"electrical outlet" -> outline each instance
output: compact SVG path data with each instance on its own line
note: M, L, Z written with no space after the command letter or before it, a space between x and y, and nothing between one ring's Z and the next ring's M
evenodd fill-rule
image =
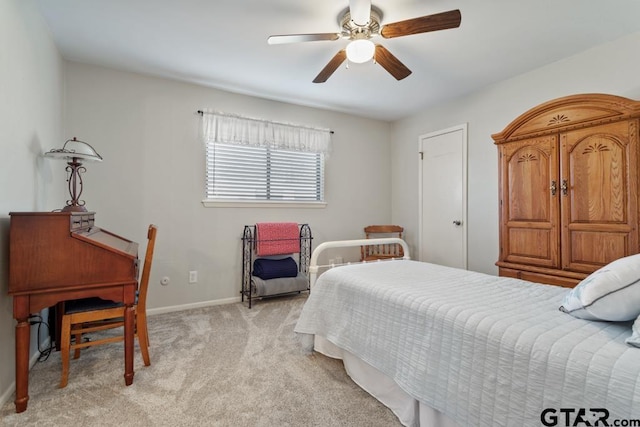
M198 272L196 271L189 271L189 283L194 284L192 283L197 283L198 279Z

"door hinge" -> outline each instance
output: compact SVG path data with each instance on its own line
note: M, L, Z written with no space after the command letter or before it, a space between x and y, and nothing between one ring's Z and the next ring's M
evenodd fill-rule
M421 160L425 159L424 158L424 152L422 151L419 152Z

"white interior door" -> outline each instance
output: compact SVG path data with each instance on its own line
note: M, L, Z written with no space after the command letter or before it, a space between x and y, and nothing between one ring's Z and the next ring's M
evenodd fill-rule
M467 124L419 136L420 168L419 199L419 260L459 268L467 269L467 227L466 223L467 187Z

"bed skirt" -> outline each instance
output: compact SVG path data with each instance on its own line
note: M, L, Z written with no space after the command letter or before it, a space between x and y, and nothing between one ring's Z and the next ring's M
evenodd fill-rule
M347 373L355 383L390 409L398 418L401 424L408 427L459 427L456 423L440 411L420 402L409 395L404 391L389 377L351 353L338 347L323 337L315 334L314 350L328 357L342 360Z

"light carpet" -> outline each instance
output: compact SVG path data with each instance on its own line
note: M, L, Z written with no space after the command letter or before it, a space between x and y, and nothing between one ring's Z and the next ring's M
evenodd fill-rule
M341 361L328 358L317 353L304 353L293 330L307 295L276 298L255 302L251 310L241 303L216 306L148 317L148 325L151 342L151 366L145 367L136 344L134 383L128 387L124 385L122 343L98 346L83 350L80 358L71 362L68 387L58 389L61 364L59 351L52 353L48 360L36 364L30 372L29 389L30 398L27 411L16 415L13 399L2 407L0 424L9 426L276 426L400 426L399 422L391 411L361 389L346 375Z

